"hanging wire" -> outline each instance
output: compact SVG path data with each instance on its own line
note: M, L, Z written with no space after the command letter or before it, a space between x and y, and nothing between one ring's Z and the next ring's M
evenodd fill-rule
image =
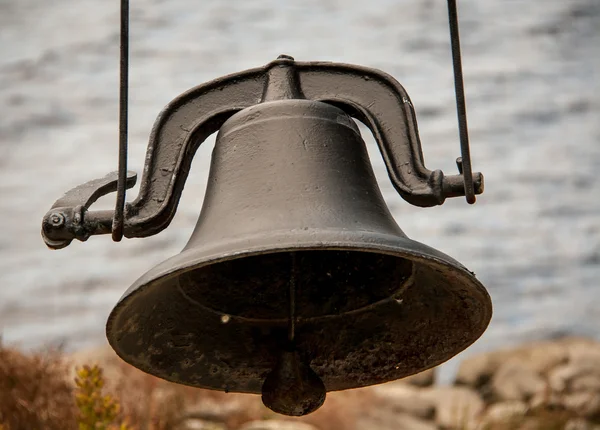
M119 150L117 195L112 227L112 239L117 242L121 240L123 236L124 224L124 217L126 190L127 168L128 124L128 72L129 60L128 56L129 50L129 0L121 0L120 19L120 75L119 98Z
M468 203L472 204L476 202L471 164L468 131L462 67L459 34L458 16L457 9L456 0L448 0L448 7L450 34L454 76L455 90L460 143L462 157L457 162L460 172L463 176L464 180L465 196Z

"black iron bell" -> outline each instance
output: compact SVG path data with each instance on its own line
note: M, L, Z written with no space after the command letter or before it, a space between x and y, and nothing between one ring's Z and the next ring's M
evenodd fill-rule
M453 258L407 237L394 221L377 185L365 146L353 117L365 123L373 133L382 152L394 186L406 201L419 206L441 205L447 197L466 195L463 175L447 176L424 167L413 107L403 87L391 77L376 70L334 63L299 63L283 56L266 66L216 80L179 96L161 113L152 132L140 195L125 209L124 236L143 237L162 231L172 219L196 148L211 133L218 130L203 207L192 237L182 252L150 270L130 287L110 314L107 326L108 341L122 359L146 372L177 383L225 391L263 394L263 401L276 412L301 416L321 406L326 392L366 386L402 378L440 364L471 345L486 329L492 313L490 298L475 276ZM97 196L115 188L114 176L82 186L58 201L44 219L43 232L47 243L54 248L65 246L74 238L85 240L92 234L110 233L113 213L86 210ZM482 193L483 178L478 172L474 176L475 194Z

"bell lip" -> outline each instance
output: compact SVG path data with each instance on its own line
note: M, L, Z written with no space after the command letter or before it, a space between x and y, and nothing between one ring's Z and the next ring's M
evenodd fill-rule
M492 317L493 309L490 295L474 274L453 258L433 248L404 236L368 231L348 231L315 229L301 230L273 232L266 239L264 234L240 238L212 246L189 248L157 265L135 281L119 300L109 315L106 325L107 340L118 356L126 362L130 362L120 349L112 325L121 307L125 306L127 300L134 291L145 288L153 281L166 277L177 276L181 271L194 269L223 261L252 256L294 251L321 250L334 250L371 252L405 258L417 263L425 263L449 270L459 277L464 286L473 290L480 295L481 311L481 323L478 330L462 345L455 350L454 354L419 370L421 372L437 366L449 360L472 345L481 337L488 327ZM144 372L152 374L150 369L139 368ZM174 380L172 381L184 385L197 386ZM352 386L351 388L360 388L371 384ZM328 390L337 391L347 388ZM383 382L392 382L394 378Z

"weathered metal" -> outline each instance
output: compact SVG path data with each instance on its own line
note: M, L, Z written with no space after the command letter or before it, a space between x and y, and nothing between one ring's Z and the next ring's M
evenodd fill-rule
M126 238L154 235L168 226L175 212L196 148L212 133L218 130L203 206L193 235L183 251L147 272L129 288L109 316L106 337L119 356L136 367L172 382L219 390L262 394L266 405L279 412L295 416L309 413L321 405L326 391L360 387L402 378L442 363L473 343L489 325L492 309L488 293L471 272L449 256L406 237L393 218L379 190L366 149L353 117L365 123L375 136L394 187L407 202L422 207L442 204L446 198L466 195L463 176L428 170L424 165L413 105L403 87L393 78L377 70L342 64L312 62L302 63L284 55L264 67L234 74L197 87L173 100L159 116L152 131L139 196L126 206L123 231ZM86 240L90 235L111 233L113 212L87 210L95 198L116 188L115 176L76 188L53 206L45 217L42 231L47 244L54 248L64 247L73 239ZM479 195L483 189L483 175L474 173L474 192Z
M321 62L296 62L283 56L264 67L249 70L227 76L196 87L174 99L160 114L151 133L139 196L125 207L124 237L145 237L158 233L168 226L174 215L195 151L208 136L215 132L235 113L260 103L265 91L266 101L270 97L269 92L278 85L288 85L287 79L298 79L290 87L309 100L321 101L339 107L347 114L365 123L373 133L382 152L392 183L403 198L410 203L424 207L442 204L447 197L465 196L462 174L445 176L440 170L430 171L424 165L414 109L408 95L402 86L390 76L377 70L351 65ZM84 206L79 230L95 234L106 234L111 232L95 230L94 225L87 225L90 217L104 225L113 221L106 218L111 212L95 213L87 211L89 204L83 200L73 202L73 206ZM67 239L66 232L76 230L68 218L66 227L56 228L44 222L43 234L48 246L55 247L52 243L72 239L86 240L88 236L70 235ZM474 173L475 194L483 192L483 176L479 173ZM96 191L101 195L116 191L103 185ZM96 184L95 180L83 186L91 190ZM58 210L57 201L51 212Z

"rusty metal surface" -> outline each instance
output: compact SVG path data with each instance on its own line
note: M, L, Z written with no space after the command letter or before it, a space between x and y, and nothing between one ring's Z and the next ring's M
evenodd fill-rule
M328 391L356 388L402 378L442 363L472 344L485 330L491 317L491 302L485 290L473 275L450 260L443 261L421 244L405 239L368 234L321 231L295 234L293 239L284 234L263 239L255 238L251 247L246 239L229 244L230 253L209 247L201 259L199 250L168 261L162 270L153 270L136 282L111 313L107 326L108 340L119 356L144 371L177 383L232 392L261 393L265 379L276 365L287 344L288 319L252 314L248 318L244 312L256 312L266 296L286 295L286 284L282 285L289 268L273 265L281 258L276 249L286 254L291 250L306 254L307 271L311 270L310 259L322 259L343 267L353 265L355 275L351 283L337 282L324 271L311 275L322 279L317 285L298 284L309 295L329 294L347 302L345 311L304 315L300 305L296 325L296 348L303 359L323 381ZM256 269L278 267L275 273L264 271L245 280L254 293L245 297L246 308L241 311L234 307L218 307L208 292L236 279L250 265ZM390 265L413 263L412 276L403 284L396 284L385 276L387 272L373 273L374 263L380 259L384 262L383 268ZM365 289L381 290L397 288L396 293L381 300L376 297L359 308L352 305L353 295ZM183 273L203 269L221 275L210 282L190 284ZM320 244L315 235L329 245ZM231 299L240 303L240 295Z
M353 120L340 108L318 101L289 99L263 102L233 115L220 129L213 153L207 189L196 227L184 251L143 275L125 294L111 314L107 326L108 341L123 359L149 373L182 384L228 391L258 393L289 345L288 287L291 277L290 251L297 254L298 274L295 280L295 347L303 362L317 373L328 391L359 387L401 378L439 364L466 348L482 334L491 317L491 302L485 290L470 272L446 255L406 237L389 212L376 181L364 143ZM308 394L307 408L317 404L318 395ZM283 87L281 94L293 94Z
M446 198L465 194L465 177L428 170L424 165L413 106L401 85L381 72L356 66L327 63L297 63L290 57L282 56L266 66L232 75L198 87L174 100L159 116L152 133L138 199L126 206L123 233L127 238L154 235L168 226L175 212L196 149L211 133L218 130L206 192L196 228L183 252L150 270L130 287L109 316L106 331L109 342L123 360L153 375L182 384L227 391L262 393L264 403L276 412L302 416L322 406L326 392L376 384L408 376L446 361L475 341L490 323L492 309L489 295L471 272L446 255L406 237L393 218L379 190L364 142L352 117L365 123L374 135L395 188L407 202L420 206L441 205ZM72 240L111 232L114 213L87 210L97 197L117 188L114 175L76 188L56 203L43 221L43 235L49 247L64 247ZM475 193L483 191L483 177L475 173Z
M173 100L161 113L155 123L150 138L139 195L132 203L126 205L123 232L126 237L144 237L158 233L168 226L174 215L196 150L202 142L236 112L271 99L270 93L290 90L290 94L282 94L287 97L322 101L339 107L347 113L365 123L373 133L381 151L392 183L401 196L409 203L420 206L433 206L442 204L447 197L465 196L463 175L444 175L440 170L430 171L424 164L414 108L406 91L394 78L378 70L352 65L322 62L296 62L289 56L281 57L261 68L252 69L220 78L192 89ZM65 233L76 230L71 226L56 228L50 222L44 230L46 242L51 248L53 242L67 243ZM93 214L86 210L82 214L83 229L91 234L103 234L108 232L85 225L89 214L95 220L109 213ZM483 175L474 172L475 194L483 193ZM110 221L101 219L102 226ZM84 204L75 201L75 206ZM79 237L70 235L71 240Z

